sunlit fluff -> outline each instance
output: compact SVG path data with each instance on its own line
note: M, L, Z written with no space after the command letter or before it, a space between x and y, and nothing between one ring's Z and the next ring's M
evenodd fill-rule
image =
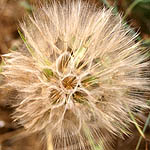
M29 52L12 52L4 56L5 62L3 73L7 79L7 86L13 87L20 93L14 118L30 132L45 131L52 134L54 149L59 149L78 150L76 149L86 150L91 149L93 145L89 141L89 135L94 140L94 144L99 145L103 144L107 150L106 137L106 133L119 135L123 132L125 133L129 123L131 122L128 112L130 110L133 114L138 108L138 111L146 107L145 101L139 92L147 90L147 86L148 82L145 76L147 64L144 51L139 48L139 43L134 42L137 35L131 35L130 28L125 28L119 15L113 15L112 10L98 9L93 5L80 1L69 0L65 3L59 4L55 2L51 5L44 6L33 13L33 17L28 17L25 22L20 25L25 37L20 33L23 40Z

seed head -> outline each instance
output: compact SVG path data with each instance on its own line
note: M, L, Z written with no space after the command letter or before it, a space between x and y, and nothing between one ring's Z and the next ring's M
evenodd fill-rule
M109 147L105 143L108 133L120 136L123 131L125 134L131 120L128 114L129 109L133 113L137 110L139 111L147 107L141 92L147 90L148 81L145 75L147 66L145 53L140 47L140 43L135 43L136 35L132 35L129 28L125 28L119 15L114 15L111 9L99 9L94 5L90 5L86 2L70 0L62 4L55 2L51 5L42 6L41 8L33 12L33 17L29 16L20 26L24 34L20 34L29 52L12 52L4 56L5 62L3 73L7 79L7 85L16 89L19 93L16 110L13 117L30 132L44 131L52 134L54 149L85 150L92 149L93 146L89 140L88 135L94 140L94 145L99 145L103 143L104 149Z

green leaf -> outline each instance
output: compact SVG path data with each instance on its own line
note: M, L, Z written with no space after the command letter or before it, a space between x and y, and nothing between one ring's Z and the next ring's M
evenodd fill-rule
M123 18L123 19L127 19L126 18L131 12L134 7L138 4L144 0L135 0L134 2L133 0L133 4L132 2L129 7L127 9Z
M76 60L75 63L77 67L79 63L84 56L86 52L87 48L83 47L82 47L78 49L77 50L74 55Z
M143 129L143 134L146 130L146 129L150 122L150 112L149 114ZM142 140L142 136L140 136L137 146L136 145L136 150L138 150L141 142Z
M40 57L42 57L41 60L39 60L35 57L37 57L35 53L35 52L28 43L24 36L19 29L18 32L20 36L27 48L29 52L32 56L32 57L36 58L37 61L40 62L44 65L50 66L51 64L51 63L46 57L42 56ZM43 63L42 62L43 59Z
M22 1L21 0L20 5L24 8L30 13L31 13L33 8L32 7L28 1Z
M92 150L104 150L103 142L101 140L100 138L99 144L95 144L93 137L91 134L90 130L89 129L85 123L84 126L84 131L87 138L92 148Z
M101 1L109 8L111 8L111 6L107 0L99 0Z
M91 76L87 77L84 81L83 79L82 83L86 83L93 82L97 79L95 76Z
M27 48L31 55L34 56L34 51L28 43L24 36L19 29L18 32L20 36Z
M150 0L141 0L142 3L149 3L150 1Z
M150 39L146 39L145 41L144 39L142 45L146 47L150 47Z
M78 65L81 61L85 55L86 52L88 48L88 46L90 42L91 36L93 35L91 35L87 37L85 44L84 44L76 50L75 54L74 52L75 62L76 66L78 66ZM75 37L73 37L72 42L75 41Z
M136 120L134 116L127 105L126 104L127 109L132 120L135 126L143 138L145 139L145 136L143 132L136 121Z
M43 71L43 72L47 79L48 79L53 76L53 74L52 70L48 68L44 68Z

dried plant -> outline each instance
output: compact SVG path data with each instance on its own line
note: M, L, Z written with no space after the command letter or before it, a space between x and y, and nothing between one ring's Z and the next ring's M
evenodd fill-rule
M21 26L24 36L20 31L20 34L29 52L22 51L18 52L14 51L3 56L5 61L2 74L6 77L7 81L5 85L16 89L19 93L17 102L15 102L16 110L13 116L27 131L32 132L44 131L47 137L51 132L52 136L54 149L75 150L79 149L84 150L92 149L94 145L101 146L101 149L108 149L109 134L120 136L124 133L127 134L128 126L132 122L128 114L129 109L133 114L137 111L141 111L147 107L146 102L141 93L148 90L148 85L149 81L146 77L147 71L147 56L145 51L140 47L140 43L135 43L136 35L132 35L129 28L125 28L119 15L114 15L111 9L99 9L94 5L81 1L70 0L61 4L54 1L51 5L45 5L33 12L33 17L29 16ZM90 142L89 137L95 142Z

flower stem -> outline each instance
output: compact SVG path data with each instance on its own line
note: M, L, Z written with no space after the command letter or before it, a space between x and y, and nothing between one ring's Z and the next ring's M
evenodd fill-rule
M52 137L50 133L48 134L47 135L47 150L53 150Z

